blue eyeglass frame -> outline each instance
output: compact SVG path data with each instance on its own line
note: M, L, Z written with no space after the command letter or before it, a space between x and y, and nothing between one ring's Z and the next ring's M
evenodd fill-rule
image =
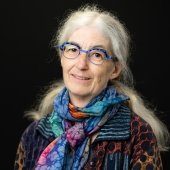
M80 51L80 53L83 52L87 54L91 51L93 50L97 50L102 51L105 55L104 60L115 60L116 62L117 58L118 57L113 57L109 55L108 54L106 50L98 48L92 48L88 50L84 50L80 48L80 46L74 43L70 42L64 42L63 44L54 46L54 47L61 48L59 49L63 51L64 50L64 46L67 44L74 45L78 47Z

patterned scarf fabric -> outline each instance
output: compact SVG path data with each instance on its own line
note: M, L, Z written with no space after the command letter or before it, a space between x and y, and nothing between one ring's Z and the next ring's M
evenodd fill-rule
M74 107L69 104L69 94L67 89L65 88L58 94L54 101L54 110L51 114L50 119L52 130L57 138L49 144L42 153L37 163L35 170L63 170L67 168L64 168L66 164L66 156L68 153L69 148L73 148L74 152L72 163L73 164L68 166L70 166L72 170L78 170L82 168L87 161L91 135L96 132L111 118L112 118L117 111L121 103L129 99L128 97L123 95L118 94L116 90L111 86L105 89L96 97L91 100L91 102L83 108ZM78 119L73 114L76 110L80 116ZM87 116L81 116L85 114Z

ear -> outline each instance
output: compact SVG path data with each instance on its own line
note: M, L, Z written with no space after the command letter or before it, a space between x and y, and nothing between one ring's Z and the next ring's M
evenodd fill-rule
M120 74L122 70L122 66L119 62L115 62L114 65L112 73L110 76L110 80L117 79L115 78L119 77Z

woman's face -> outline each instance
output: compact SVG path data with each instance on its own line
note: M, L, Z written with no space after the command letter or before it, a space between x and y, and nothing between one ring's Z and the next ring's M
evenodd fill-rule
M112 79L116 78L120 72L120 67L116 64L114 64L112 60L106 60L100 65L96 65L92 63L89 61L86 53L80 53L80 54L77 58L73 59L68 59L63 56L61 56L61 63L63 71L63 77L65 85L69 91L70 99L72 103L76 106L80 107L84 107L93 97L97 95L106 87L109 80ZM99 30L94 27L84 27L77 30L69 37L68 42L73 42L77 44L81 47L81 49L87 50L97 46L98 47L105 49L108 53L111 56L110 43L109 39L104 36L103 35Z

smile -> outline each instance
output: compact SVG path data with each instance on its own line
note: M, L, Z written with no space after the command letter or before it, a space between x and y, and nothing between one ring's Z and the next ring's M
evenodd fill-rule
M91 78L87 77L81 76L73 74L72 75L73 77L80 80L89 80Z

